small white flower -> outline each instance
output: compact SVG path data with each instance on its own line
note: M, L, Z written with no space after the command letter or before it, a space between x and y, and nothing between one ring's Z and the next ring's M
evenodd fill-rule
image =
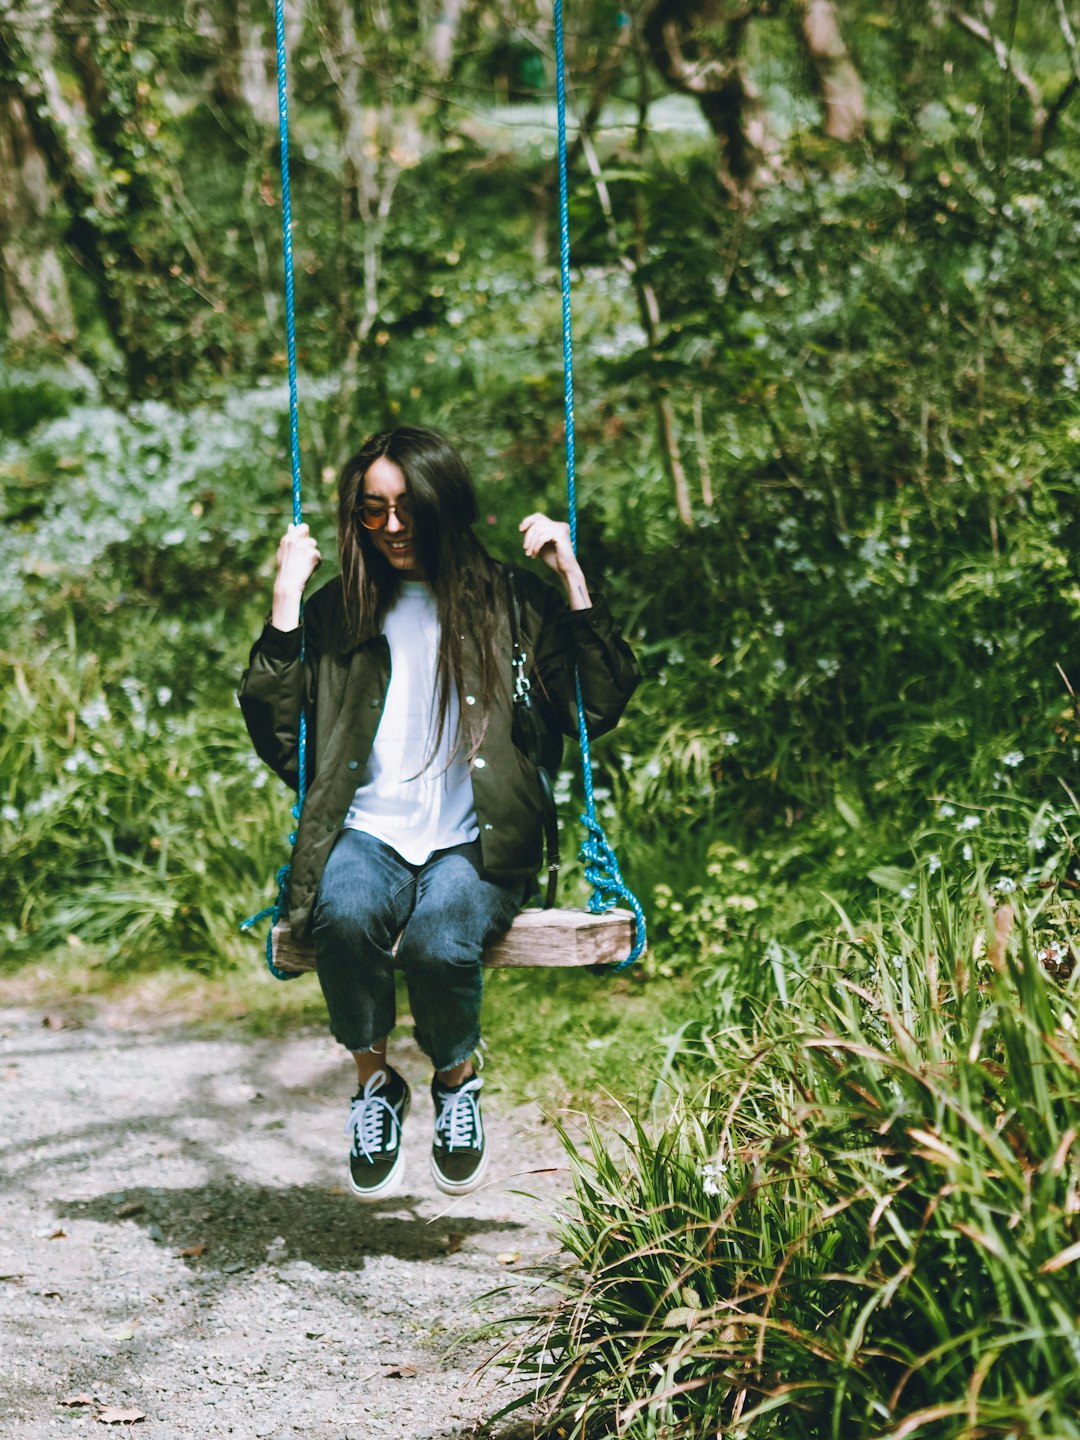
M156 693L156 700L158 705L162 707L166 706L171 701L172 693L170 687L162 685L157 688Z
M82 707L79 712L79 718L83 725L92 730L97 728L99 724L111 722L111 713L104 697L98 696Z
M1011 768L1015 768L1021 764L1025 758L1024 753L1018 750L1013 750L1001 757L1001 763Z
M941 866L941 862L940 857L936 854L932 854L928 857L927 864L928 874L932 876L940 870Z
M979 827L981 823L981 818L977 815L969 813L962 818L957 829L962 832L971 831Z
M938 813L939 818L945 819L950 818L955 814L955 807L947 803L945 803L940 806Z
M20 811L14 806L6 803L0 810L0 818L9 823L14 823L18 821L20 817Z
M708 1196L715 1196L720 1194L720 1179L724 1173L725 1166L720 1160L705 1162L701 1170L701 1177L704 1194Z
M1017 888L1015 880L1008 877L1001 877L997 882L995 888L1000 895L1007 895L1013 893Z
M962 848L962 854L965 861L971 861L973 857L973 850L971 844L966 842L965 843Z
M729 748L736 746L739 742L739 736L737 732L730 730L723 732L721 738L723 744Z

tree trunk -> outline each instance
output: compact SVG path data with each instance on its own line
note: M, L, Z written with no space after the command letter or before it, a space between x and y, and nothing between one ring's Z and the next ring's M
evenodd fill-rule
M842 141L850 141L861 135L865 124L865 103L861 81L843 38L834 0L799 0L797 6L798 30L816 79L824 110L824 126L827 136Z
M771 161L775 147L767 125L761 99L742 62L741 45L749 20L772 9L768 0L739 4L729 0L654 0L644 17L643 33L652 61L671 87L696 99L720 146L720 177L731 192L744 200L771 174Z
M428 46L431 67L435 78L442 80L450 74L456 50L457 35L469 0L442 0L440 12L431 29Z
M113 285L110 266L106 263L107 244L98 226L87 218L107 189L82 117L71 105L59 83L54 57L56 46L47 7L40 6L30 15L37 23L22 32L0 21L0 73L10 84L16 75L26 125L68 212L65 239L97 288L100 312L118 349L126 358L130 375L131 360L127 350L123 310Z
M48 216L55 197L49 178L47 163L35 140L24 105L18 97L0 92L0 172L5 178L0 190L0 260L9 339L16 345L67 343L74 338L75 328L66 278Z

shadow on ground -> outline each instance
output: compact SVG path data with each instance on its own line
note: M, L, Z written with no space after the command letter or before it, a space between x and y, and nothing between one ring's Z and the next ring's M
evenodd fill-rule
M252 1185L237 1181L216 1181L182 1190L128 1187L123 1191L60 1204L55 1209L62 1218L137 1226L153 1241L177 1253L205 1246L203 1253L186 1257L190 1266L229 1273L263 1263L275 1244L286 1250L290 1260L303 1261L328 1272L361 1270L366 1257L377 1255L413 1262L435 1262L457 1251L467 1239L490 1233L509 1234L524 1227L505 1217L488 1219L450 1213L432 1221L419 1212L420 1197L397 1195L378 1204L353 1203L351 1197L323 1187L302 1185L286 1188Z

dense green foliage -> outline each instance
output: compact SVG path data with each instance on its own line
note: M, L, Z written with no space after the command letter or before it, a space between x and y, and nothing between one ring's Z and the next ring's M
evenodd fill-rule
M640 1436L1075 1435L1076 1196L1075 887L1080 502L1080 193L1073 95L1080 86L1076 34L1058 0L980 6L841 0L833 7L864 116L844 137L828 126L803 4L749 4L739 29L712 0L659 0L649 8L584 5L571 20L575 131L571 171L581 555L639 650L645 678L624 726L595 746L602 819L650 919L650 952L633 981L636 1046L658 971L686 987L685 1011L665 1045L684 1093L671 1128L641 1122L618 1166L601 1148L581 1164L567 1240L578 1259L543 1362L556 1428ZM69 946L123 973L173 962L206 973L258 957L236 922L270 898L290 827L289 797L252 759L233 699L238 672L269 601L273 551L290 509L272 104L265 32L245 7L157 5L138 15L82 0L62 26L0 16L0 158L25 161L0 201L6 327L0 358L0 647L11 678L0 697L0 939L7 965ZM307 511L331 570L334 475L353 444L393 419L440 425L458 438L477 475L485 539L499 557L514 557L523 513L562 507L562 382L547 21L529 4L465 4L444 54L427 7L312 2L291 38L302 445ZM744 110L722 118L658 52L649 14L696 18L699 73L742 75ZM611 1042L607 1010L549 1019L554 1045ZM569 851L581 784L570 762L559 782ZM1010 900L1024 920L1006 951L985 940ZM491 986L514 1010L515 978Z

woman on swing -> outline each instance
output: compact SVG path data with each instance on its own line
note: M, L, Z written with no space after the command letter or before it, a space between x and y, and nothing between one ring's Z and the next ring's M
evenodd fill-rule
M340 477L337 534L342 574L316 592L301 612L302 593L322 558L307 525L291 525L278 547L272 611L241 681L240 702L255 749L277 774L296 789L300 708L307 716L307 790L293 854L289 888L290 923L297 940L312 939L332 1033L354 1056L359 1088L348 1119L351 1189L364 1200L377 1200L395 1190L402 1176L401 1130L410 1104L409 1086L387 1060L388 1039L395 1022L394 945L407 982L417 1041L432 1062L435 1121L431 1168L438 1189L457 1196L479 1186L487 1160L474 1055L480 1041L483 949L506 928L532 893L542 856L542 800L536 769L513 744L511 582L534 701L551 736L577 735L574 671L578 667L590 736L614 727L638 681L636 662L601 599L591 597L564 524L533 513L520 524L525 555L542 559L559 579L566 599L534 575L495 563L472 532L478 509L468 469L449 441L433 430L404 427L372 436L346 464Z

